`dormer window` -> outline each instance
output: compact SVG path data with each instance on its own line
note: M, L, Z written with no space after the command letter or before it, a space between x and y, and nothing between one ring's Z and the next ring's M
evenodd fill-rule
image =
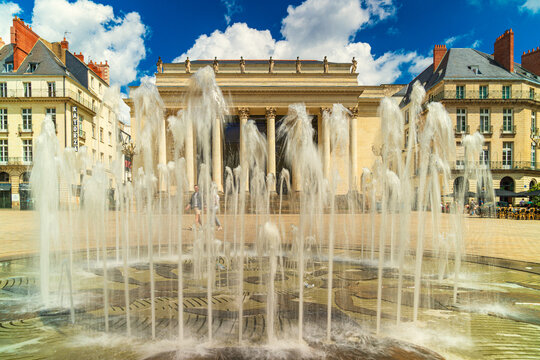
M13 62L6 62L3 67L2 72L6 73L11 72L13 72Z
M481 73L478 65L470 65L469 68L475 75L479 75Z
M35 72L38 66L38 63L29 63L28 67L26 72L28 73L32 73Z

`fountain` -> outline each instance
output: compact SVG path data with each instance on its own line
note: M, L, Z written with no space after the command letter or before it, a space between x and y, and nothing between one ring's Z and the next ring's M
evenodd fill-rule
M364 168L358 190L351 180L344 215L336 202L340 179L334 165L347 147L349 112L338 103L322 115L332 159L326 170L314 140L311 118L303 104L292 104L276 133L285 143L284 157L301 191L291 195L290 172L285 168L277 178L265 174L266 139L252 120L242 125L242 143L246 151L237 168L226 168L222 233L216 230L211 156L213 131L223 131L228 106L210 68L203 68L192 77L182 110L166 120L174 141L174 162L157 163L155 155L164 123L163 103L155 86L145 83L133 92L139 153L143 165L132 183L122 181L121 162L112 164L114 202L108 192L109 180L104 165L97 163L87 177L88 161L84 150L60 152L52 121L47 117L36 145L36 161L30 179L40 219L40 249L38 269L30 259L13 260L14 268L3 272L0 320L0 332L0 348L8 357L69 356L90 351L100 358L153 359L229 359L252 358L405 359L476 358L471 334L457 329L477 321L524 334L539 334L540 318L528 304L539 294L532 284L540 279L540 271L504 270L520 288L491 284L491 279L504 271L464 254L463 189L457 195L452 214L441 214L440 197L449 191L450 164L455 158L455 145L450 118L441 104L429 103L424 121L420 121L425 93L419 84L414 85L410 128L406 147L403 117L397 104L387 97L380 105L381 131L374 149L378 159L371 169ZM490 170L478 163L483 137L478 133L464 138L466 177L484 185L483 196L488 202L494 199ZM189 173L197 170L203 205L203 226L190 226L191 217L186 211ZM197 132L196 144L201 161L197 168L193 165L193 143L188 143L190 130ZM81 203L76 205L71 189L83 172ZM283 215L283 204L298 203L299 215ZM484 309L497 294L505 306ZM280 190L278 205L271 201L275 186ZM10 328L19 326L19 335L9 335ZM61 301L66 293L72 300L66 304Z

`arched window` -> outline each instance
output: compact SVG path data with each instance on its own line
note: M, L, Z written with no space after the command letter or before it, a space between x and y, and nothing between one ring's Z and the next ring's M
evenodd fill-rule
M505 190L514 191L515 191L515 182L511 177L507 176L503 178L502 178L500 182L500 188Z
M20 178L20 182L22 183L26 183L30 182L30 172L25 172L21 174Z
M10 177L8 173L6 172L0 172L0 182L10 182Z

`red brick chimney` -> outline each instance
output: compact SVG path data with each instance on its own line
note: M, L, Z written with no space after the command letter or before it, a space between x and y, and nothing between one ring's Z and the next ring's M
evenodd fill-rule
M433 69L434 73L435 71L444 57L447 51L446 45L435 45L433 51Z
M510 72L514 72L514 34L511 28L505 31L502 35L498 37L494 44L494 59L503 67Z
M14 71L18 69L37 41L38 41L39 37L33 30L20 19L17 17L13 17L13 24L10 29L11 38L11 42L13 45L13 63Z
M62 42L61 40L61 48L65 50L69 50L69 44L65 37L64 37Z
M72 54L80 60L80 61L84 63L84 55L82 53L82 52L78 54L76 53Z
M97 68L101 71L101 73L100 77L108 84L110 83L109 70L109 66L107 61L106 59L105 63L100 62L99 64L96 63Z
M540 76L540 47L535 48L537 49L533 49L527 52L524 52L521 57L521 63L522 67L530 71L536 75Z

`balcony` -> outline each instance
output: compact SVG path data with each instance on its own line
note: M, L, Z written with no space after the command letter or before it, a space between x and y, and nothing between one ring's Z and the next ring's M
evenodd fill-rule
M484 168L492 170L540 170L540 162L520 161L488 161L469 163L465 164L464 160L456 160L452 165L452 170L460 171L464 170L466 164L468 169L479 168Z
M472 100L486 101L493 100L519 100L540 101L540 93L531 94L528 90L523 91L519 90L512 90L508 98L504 97L503 91L490 90L487 94L482 94L477 90L466 90L459 98L457 95L455 90L443 90L431 96L429 101L425 102L448 100L457 100L455 101Z
M454 128L455 135L459 135L468 134L470 133L470 126L468 125L464 126L466 127L461 126L459 127L456 125Z
M31 166L33 162L32 160L26 160L25 158L21 157L9 157L6 159L7 158L0 159L0 165L6 166Z
M513 125L509 127L501 127L500 132L501 136L515 136L516 132L516 125Z
M8 134L9 132L8 127L4 127L6 128L0 128L0 134Z
M33 87L31 93L32 97L26 97L24 89L8 89L5 98L10 98L22 100L26 99L39 98L49 98L54 99L65 98L67 97L72 99L93 112L95 113L100 104L95 104L93 108L92 103L92 98L86 93L81 93L84 95L79 96L78 92L73 90L68 89L64 90L63 88L58 88L53 91L49 91L48 87L41 88L37 88Z
M33 135L33 131L32 127L28 128L23 126L19 124L18 127L18 132L19 136L31 136Z
M80 131L79 129L79 138L83 140L87 139L86 138L86 133L85 131L81 129Z
M493 133L493 126L492 125L488 126L480 127L476 130L483 135L487 136L491 136Z

